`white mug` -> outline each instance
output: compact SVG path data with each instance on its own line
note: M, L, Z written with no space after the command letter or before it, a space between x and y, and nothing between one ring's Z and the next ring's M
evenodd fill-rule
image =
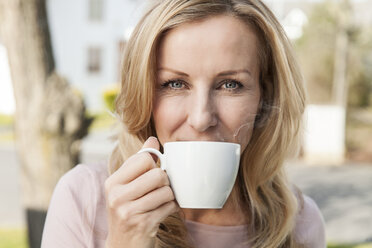
M138 152L148 152L156 155L160 160L161 168L166 171L170 181L171 187L175 195L176 200L181 208L210 209L221 209L229 196L234 185L239 168L240 154L240 145L235 143L202 141L179 141L175 142L169 142L164 144L164 155L154 148L144 148Z

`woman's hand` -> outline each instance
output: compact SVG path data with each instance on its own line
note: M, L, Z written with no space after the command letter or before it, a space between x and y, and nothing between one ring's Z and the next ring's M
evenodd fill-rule
M153 247L156 233L159 225L165 218L179 209L170 186L167 174L164 171L157 167L154 158L149 153L143 152L132 156L114 173L105 181L105 190L109 224L109 231L106 243L106 248L127 247L133 247L137 248L148 247ZM155 137L151 137L145 142L143 147L151 147L159 150L159 143Z

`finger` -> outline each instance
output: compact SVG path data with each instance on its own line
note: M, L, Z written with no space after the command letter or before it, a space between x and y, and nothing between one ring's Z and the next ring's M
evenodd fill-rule
M149 153L140 153L134 155L127 160L123 165L108 178L105 183L106 190L108 190L115 186L119 184L127 184L148 171L156 167L156 164L152 158Z
M134 227L142 233L147 233L151 236L152 233L157 230L160 223L167 217L175 212L179 211L179 207L175 201L169 201L157 208L148 212L142 213L137 213L133 211L133 207L127 206L131 204L124 205L118 208L117 215L118 219L124 223L129 226Z
M109 177L106 181L106 188L110 188L114 185L119 184L126 184L130 182L146 172L156 167L156 163L150 154L146 152L143 153L135 154L125 161L123 165ZM157 149L158 149L159 145L158 140L154 137L150 137L144 144L143 148L151 147Z
M150 136L145 142L142 148L153 148L159 150L160 146L159 142L157 138L153 136ZM158 157L154 154L151 154L151 155L153 158L156 163L158 161Z
M145 213L151 211L152 211L158 208L166 203L175 199L172 189L168 186L164 186L162 187L157 189L134 201L131 205L135 210L137 214Z
M150 214L149 218L151 218L156 221L157 226L159 224L170 215L179 211L180 209L177 203L173 200L164 204L158 208L148 213Z
M163 170L159 168L155 168L143 174L131 182L122 187L122 193L127 199L131 200L135 200L155 190L164 186L169 186L170 184L167 174Z
M142 218L145 218L149 220L148 227L149 225L149 236L151 237L155 237L158 231L160 223L165 219L172 214L177 212L180 210L176 202L175 201L171 201L164 204L158 208L154 210L143 215Z
M107 193L106 198L109 208L113 208L138 199L143 196L155 190L164 186L168 186L170 185L168 177L164 171L159 168L155 168L142 175L133 181L125 185L118 184L111 188Z

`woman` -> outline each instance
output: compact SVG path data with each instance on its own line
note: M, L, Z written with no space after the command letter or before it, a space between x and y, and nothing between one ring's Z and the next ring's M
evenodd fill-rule
M119 136L119 144L112 154L107 174L103 165L79 165L64 176L56 188L47 217L42 247L261 247L325 247L324 226L319 210L313 201L288 184L283 169L283 160L297 149L305 98L301 75L289 42L280 25L267 7L259 0L167 0L155 2L140 21L127 45L122 71L122 90L116 102L117 113L121 116L122 131ZM177 205L166 173L156 166L156 159L147 153L136 153L143 147L161 148L164 143L179 140L208 140L240 143L242 152L239 173L232 193L221 210L180 209Z

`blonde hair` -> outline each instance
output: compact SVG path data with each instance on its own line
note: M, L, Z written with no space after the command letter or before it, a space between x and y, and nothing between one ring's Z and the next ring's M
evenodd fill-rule
M262 92L261 110L256 119L254 130L250 142L242 155L237 185L232 193L234 201L247 213L247 220L252 228L252 236L248 241L254 248L300 247L294 238L295 217L298 213L301 194L294 193L287 182L283 167L284 160L298 148L305 102L305 95L302 76L292 50L291 45L282 28L272 13L261 1L255 0L163 0L154 2L136 27L126 47L123 63L121 91L116 101L116 110L121 118L122 129L119 135L119 144L111 155L109 170L113 172L128 158L139 150L150 135L157 136L151 117L154 86L156 75L156 55L158 44L167 31L184 23L202 20L212 16L221 15L234 16L253 28L259 40L260 74L260 84ZM160 226L156 238L156 247L193 247L188 243L186 227L179 213L168 217Z

